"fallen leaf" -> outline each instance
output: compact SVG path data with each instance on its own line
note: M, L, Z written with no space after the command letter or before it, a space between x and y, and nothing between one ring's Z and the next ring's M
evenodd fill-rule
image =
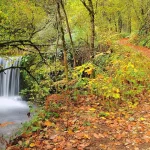
M84 134L84 138L89 139L90 139L89 135L88 134Z
M100 138L98 134L94 133L93 136L98 139Z
M51 122L47 120L47 121L44 122L44 125L50 127L48 126L52 126L52 123Z
M32 148L36 146L35 143L31 143L30 146Z
M78 149L82 149L81 148L83 149L91 144L89 143L83 143L79 145L78 144Z
M50 136L51 141L52 140L56 138L57 136L57 134L55 135Z
M96 109L95 108L91 108L88 110L92 111L96 111Z

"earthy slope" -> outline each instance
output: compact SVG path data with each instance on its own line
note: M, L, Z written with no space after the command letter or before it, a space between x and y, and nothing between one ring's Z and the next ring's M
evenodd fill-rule
M48 96L46 102L47 110L40 112L35 122L26 128L25 133L21 134L18 138L9 143L7 150L150 150L150 96L146 90L143 90L141 94L136 95L137 101L130 101L123 102L117 107L109 107L109 105L106 106L107 100L104 101L102 97L100 97L93 95L84 95L86 96L77 95L75 97L67 91L62 94L55 94ZM143 50L144 48L141 49L128 43L126 39L120 40L120 44L128 46L136 50L140 50L149 57L149 51ZM38 127L37 132L35 129ZM43 118L40 121L39 118ZM27 131L31 131L28 134ZM48 103L51 102L51 105Z

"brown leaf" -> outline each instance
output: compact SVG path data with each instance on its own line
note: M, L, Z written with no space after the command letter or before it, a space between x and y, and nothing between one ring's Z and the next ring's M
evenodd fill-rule
M98 134L94 133L93 136L98 139L100 138Z
M78 144L78 149L83 149L90 145L90 143L83 143L79 145Z
M147 144L148 143L150 142L150 137L145 135L143 138Z
M15 146L10 146L12 147L7 148L7 150L19 150L21 149Z
M56 139L55 138L59 135L56 134L51 136L50 135L50 140Z
M105 136L103 134L99 133L98 134L94 133L93 136L98 139L100 138L104 138Z
M47 145L46 144L45 149L49 150L54 148L54 145Z
M149 136L150 136L150 131L146 132L146 135Z
M119 140L124 136L121 134L117 134L116 137L117 140Z

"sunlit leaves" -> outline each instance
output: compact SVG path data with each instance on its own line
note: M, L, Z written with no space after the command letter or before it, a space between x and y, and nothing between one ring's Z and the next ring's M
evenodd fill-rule
M30 34L36 30L37 25L43 20L46 15L43 10L39 7L35 6L34 3L25 1L26 0L18 1L6 1L4 0L2 5L0 5L1 11L4 14L0 13L0 16L5 16L5 23L2 19L1 24L1 33L3 36L4 40L8 40L8 36L9 38L9 40L22 39L20 38L25 39L29 38ZM38 14L37 12L38 10Z

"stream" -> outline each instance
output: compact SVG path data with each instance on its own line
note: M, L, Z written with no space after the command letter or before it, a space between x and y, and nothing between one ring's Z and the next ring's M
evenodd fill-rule
M13 96L15 97L0 97L0 124L5 126L0 126L0 137L2 137L8 141L11 136L13 136L18 129L19 128L21 127L22 123L27 121L30 119L27 116L28 111L29 113L29 108L26 102L24 101L22 101L21 97L17 96ZM5 144L3 142L1 143L0 144L0 149L4 148ZM5 124L6 123L6 126Z

